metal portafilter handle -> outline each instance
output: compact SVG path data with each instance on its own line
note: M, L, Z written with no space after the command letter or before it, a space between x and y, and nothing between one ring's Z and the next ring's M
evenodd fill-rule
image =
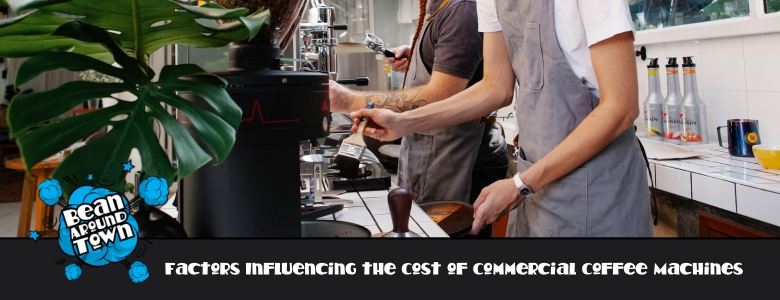
M340 79L336 81L338 83L344 85L369 86L368 85L370 81L368 77L357 77L353 79Z
M382 54L387 57L395 57L395 53L393 51L389 50L384 47L384 42L380 38L373 34L367 33L363 40L363 44L369 49L379 54Z
M396 188L388 193L388 203L392 221L393 223L393 230L382 235L383 238L400 238L419 237L418 235L410 231L408 226L410 219L411 208L413 199L412 195L407 189Z

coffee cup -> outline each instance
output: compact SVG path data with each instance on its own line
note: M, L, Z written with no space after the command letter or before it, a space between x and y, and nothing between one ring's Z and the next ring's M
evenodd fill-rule
M728 149L730 155L744 157L754 157L752 146L760 144L760 139L758 131L758 120L744 119L731 119L727 121L727 126L718 126L717 131L718 141L720 146ZM721 132L721 128L727 128L728 132L728 140L727 147L723 146Z

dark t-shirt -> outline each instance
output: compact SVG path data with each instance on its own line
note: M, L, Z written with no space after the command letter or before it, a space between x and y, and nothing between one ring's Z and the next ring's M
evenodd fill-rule
M480 81L483 76L483 41L482 34L478 30L477 8L475 0L451 0L448 4L440 10L432 20L423 36L420 46L420 56L428 72L436 71L462 78L470 79L468 87ZM496 124L488 124L485 128L474 169L474 176L485 177L473 182L473 189L477 193L472 195L472 202L482 189L494 181L503 178L506 174L492 174L503 167L509 164L506 147L506 143L501 135L501 128ZM438 9L444 0L433 0L429 1L427 13L432 14ZM499 176L494 178L490 176Z
M420 53L423 63L430 74L435 71L463 78L470 79L469 87L482 79L483 75L482 54L482 35L478 30L477 8L475 0L451 0L448 4L439 11L431 21L425 33L420 33L423 37L420 46ZM444 0L433 0L428 3L428 15L437 11Z

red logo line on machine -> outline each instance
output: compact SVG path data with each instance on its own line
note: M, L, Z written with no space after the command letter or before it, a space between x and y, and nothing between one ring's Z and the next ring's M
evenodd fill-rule
M255 118L255 113L256 111L259 116L260 122L264 124L287 123L299 122L300 120L301 119L279 120L264 120L261 108L259 102L259 100L256 100L253 105L252 110L252 114L250 118L244 118L240 121L243 122L253 122Z

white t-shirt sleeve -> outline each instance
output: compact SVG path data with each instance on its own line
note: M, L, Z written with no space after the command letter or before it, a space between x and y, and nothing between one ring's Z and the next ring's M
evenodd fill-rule
M630 13L629 6L626 0L578 0L581 19L585 30L588 47L618 34L630 31L635 34L635 30Z
M495 3L495 0L476 0L477 7L478 19L478 28L479 32L496 32L503 31L498 19Z

